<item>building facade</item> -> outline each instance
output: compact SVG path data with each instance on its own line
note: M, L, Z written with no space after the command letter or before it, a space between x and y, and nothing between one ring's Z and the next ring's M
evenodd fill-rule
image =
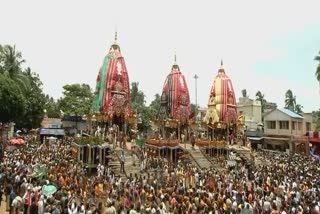
M260 126L262 121L261 107L261 103L262 102L251 99L250 99L247 97L240 97L238 102L237 105L238 112L239 114L244 116L245 118L244 123L245 121L246 130L249 131L257 131Z
M312 117L308 115L300 115L288 109L273 109L275 110L271 111L265 115L264 124L264 131L265 135L269 135L290 136L302 136L306 134L306 132L311 130L312 121Z
M278 149L285 150L288 152L296 153L309 154L309 144L308 140L306 136L307 131L311 129L312 118L307 115L301 115L294 112L288 109L275 109L265 114L264 119L264 143L267 148L271 146L274 149Z

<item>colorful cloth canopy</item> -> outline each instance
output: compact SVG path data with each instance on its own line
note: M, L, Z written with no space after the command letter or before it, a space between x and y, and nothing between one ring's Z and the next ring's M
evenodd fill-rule
M234 91L231 80L225 73L223 66L221 62L221 67L218 72L217 76L215 78L211 89L208 106L215 106L215 109L218 115L220 123L221 122L225 122L229 123L231 122L236 123L237 119L237 113L236 100Z
M95 94L92 106L92 112L106 113L110 118L115 114L118 116L122 115L126 118L132 113L132 109L130 103L130 92L129 79L127 70L124 59L121 54L120 48L116 41L111 47L108 54L105 56L96 81L96 85Z
M179 66L175 63L172 67L171 73L167 77L164 84L162 93L161 98L161 105L159 113L159 119L172 119L177 120L183 123L187 122L191 114L191 110L189 93L187 83L184 76L181 72Z

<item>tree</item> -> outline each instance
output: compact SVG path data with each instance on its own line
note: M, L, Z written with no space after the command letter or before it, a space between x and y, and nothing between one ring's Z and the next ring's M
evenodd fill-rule
M319 130L320 128L320 108L318 111L314 111L312 112L312 116L314 120L313 123L314 121L316 128L315 126L316 130Z
M242 96L245 97L247 97L247 93L246 89L244 89L240 92L242 92ZM261 93L261 92L260 91L260 93Z
M25 99L21 91L16 82L11 79L11 78L4 74L0 74L0 121L4 123L15 121L22 117L24 115L25 105Z
M303 106L299 104L298 103L295 107L295 111L296 113L301 115L303 112L302 110Z
M29 78L28 79L29 83L29 87L26 90L25 96L26 102L24 114L20 119L16 121L16 126L19 128L25 128L30 129L38 127L40 127L41 122L43 118L44 112L45 101L45 96L42 91L42 83L40 79L38 74L31 72L31 68L27 68L24 75Z
M288 90L287 91L285 95L285 108L289 109L289 110L293 111L295 110L296 102L296 98L293 94L293 93L290 89Z
M131 105L133 109L136 113L138 118L138 129L141 131L147 131L150 127L150 121L151 117L150 108L146 107L145 102L145 94L141 91L139 89L139 83L137 82L132 82L131 85L131 89L130 93L131 97Z
M58 100L59 105L59 109L60 109L67 115L80 115L89 114L93 98L93 94L91 89L89 85L85 84L69 84L71 85L67 85L63 86L64 91L63 92L63 97Z
M318 64L315 75L316 75L316 78L320 84L320 50L317 56L315 56L314 60L318 61Z
M265 108L267 103L266 99L264 98L264 94L261 93L261 91L258 91L256 94L256 101L260 101L261 103L261 112L263 113L265 112Z
M59 118L61 115L59 108L59 104L55 101L53 97L51 97L48 95L45 96L45 101L44 108L46 111L47 116L50 118Z
M29 67L25 69L21 66L26 62L22 57L21 52L17 51L15 46L5 45L4 46L0 45L0 73L2 76L2 80L9 79L9 83L12 84L10 87L15 94L10 99L16 99L22 104L16 105L20 112L15 116L10 116L10 113L5 120L14 121L18 128L28 128L39 127L41 121L43 116L43 110L45 102L45 97L42 91L42 83L39 77L36 73L32 72ZM2 91L4 97L6 94L6 86L3 86ZM0 103L3 105L7 105L9 102ZM9 107L14 111L15 107ZM23 107L23 110L19 109Z
M150 118L151 120L155 120L157 119L160 108L161 102L161 98L159 94L157 94L159 93L155 94L155 99L150 103L149 108L150 114Z
M16 50L15 46L11 46L9 45L1 46L0 44L0 72L4 74L6 74L12 79L18 83L18 85L22 90L22 92L27 93L27 90L30 85L29 84L29 80L28 78L22 70L22 64L26 62L25 61L22 57L22 56L21 52L17 51Z

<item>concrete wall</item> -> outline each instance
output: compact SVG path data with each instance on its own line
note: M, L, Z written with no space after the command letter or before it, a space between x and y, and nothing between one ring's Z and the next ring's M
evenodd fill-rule
M262 120L261 109L261 105L260 101L256 101L248 98L249 97L240 97L238 102L237 105L238 115L242 110L244 117L245 115L245 125L247 126L247 130L257 130L257 126L259 122L260 124Z
M305 118L305 122L306 123L310 123L311 124L310 126L310 130L305 129L306 132L308 131L312 131L316 130L316 124L314 123L314 119L312 113L304 113L303 116ZM306 125L305 123L305 126L305 128L307 128Z

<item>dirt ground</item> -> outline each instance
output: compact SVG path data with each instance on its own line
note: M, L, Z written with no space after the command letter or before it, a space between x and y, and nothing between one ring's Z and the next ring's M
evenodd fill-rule
M10 212L8 211L6 211L6 206L5 197L4 194L1 202L0 213L2 214L6 214Z

